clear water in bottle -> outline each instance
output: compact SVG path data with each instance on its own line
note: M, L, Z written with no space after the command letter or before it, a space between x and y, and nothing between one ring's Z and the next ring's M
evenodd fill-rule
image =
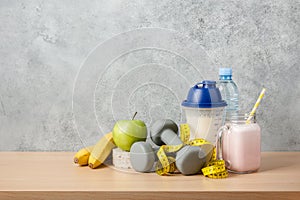
M234 116L238 114L239 108L239 93L238 88L236 84L232 79L232 69L230 68L220 68L219 71L219 77L218 86L222 96L223 100L225 100L227 104L225 108L225 110L223 118L223 122L228 121L226 120L230 118L230 116Z

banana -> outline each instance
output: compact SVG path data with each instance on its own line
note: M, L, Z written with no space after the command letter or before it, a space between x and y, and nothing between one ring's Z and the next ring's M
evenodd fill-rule
M113 140L112 132L110 132L102 137L94 147L91 153L88 161L89 167L93 169L98 167L99 166L104 162L111 152L112 150L115 146L115 144Z
M90 154L92 151L94 146L89 146L81 149L75 154L74 159L74 163L78 164L82 166L88 165L88 161Z

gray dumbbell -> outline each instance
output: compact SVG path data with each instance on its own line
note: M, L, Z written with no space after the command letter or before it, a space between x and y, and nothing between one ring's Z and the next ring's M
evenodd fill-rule
M181 173L185 175L189 175L198 173L208 160L206 160L211 158L213 150L213 145L205 144L200 147L198 146L184 146L181 150L177 152L176 159L176 167ZM171 120L166 120L159 120L154 123L151 128L150 136L152 140L156 145L160 146L165 144L170 145L178 145L183 143L177 134L178 130L176 123Z
M199 173L199 172L206 163L208 163L212 155L213 151L213 145L207 144L203 144L205 145L197 146L188 146L190 145L185 146L178 151L176 157L176 163L175 163L178 170L184 175L190 175Z
M208 146L204 148L196 146L185 146L177 153L176 158L176 165L178 169L182 174L187 175L198 173L205 163L207 162L206 159L211 157L213 146L205 145ZM150 130L150 137L153 142L154 143L159 146L166 144L169 145L178 145L183 143L177 134L178 130L176 123L171 120L168 119L164 120L157 120L152 126ZM151 170L153 166L156 159L155 153L150 144L143 142L137 142L132 145L130 152L130 158L132 166L136 171L143 172L147 172Z
M152 148L152 147L149 143L145 142L141 141L143 142L137 142L132 145L130 151L130 161L133 168L134 169L139 172L150 172L152 169L156 160L157 160L157 156L155 154L156 150Z
M161 146L165 144L170 145L178 145L183 143L177 134L178 134L178 128L177 124L173 121L169 119L164 119L166 120L158 120L151 126L150 133L150 137L153 142L154 143L159 146Z
M130 159L132 166L136 171L141 172L148 172L152 169L154 164L157 159L156 153L158 149L153 149L151 145L149 143L145 142L137 142L132 145L132 146L130 150ZM173 145L177 145L182 144L182 142L178 136L177 137L178 128L175 122L171 121L173 120L165 119L167 120L158 120L151 126L150 135L150 139L155 145L160 146L164 144Z

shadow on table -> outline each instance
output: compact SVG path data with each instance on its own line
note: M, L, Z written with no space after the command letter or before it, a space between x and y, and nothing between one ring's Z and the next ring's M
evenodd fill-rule
M298 163L297 162L291 155L282 154L278 152L277 156L276 154L262 155L261 164L261 166L259 170L259 172L268 171L277 169L282 168L289 167ZM280 155L279 157L278 155L279 153Z

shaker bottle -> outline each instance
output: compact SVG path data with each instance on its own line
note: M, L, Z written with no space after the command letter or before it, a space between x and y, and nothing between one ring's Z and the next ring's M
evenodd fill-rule
M246 114L239 114L230 117L230 122L220 128L218 136L217 150L218 154L218 159L222 159L225 161L227 169L231 172L236 173L249 173L254 172L258 170L260 166L261 156L261 131L260 126L256 123L255 114L250 123L246 123L248 115Z
M187 123L190 127L191 132L190 139L202 138L214 144L215 144L216 140L216 136L219 128L222 124L222 119L224 108L227 104L222 98L219 90L216 86L216 81L205 80L199 83L198 83L191 88L188 93L187 99L182 102L182 108L185 112Z

